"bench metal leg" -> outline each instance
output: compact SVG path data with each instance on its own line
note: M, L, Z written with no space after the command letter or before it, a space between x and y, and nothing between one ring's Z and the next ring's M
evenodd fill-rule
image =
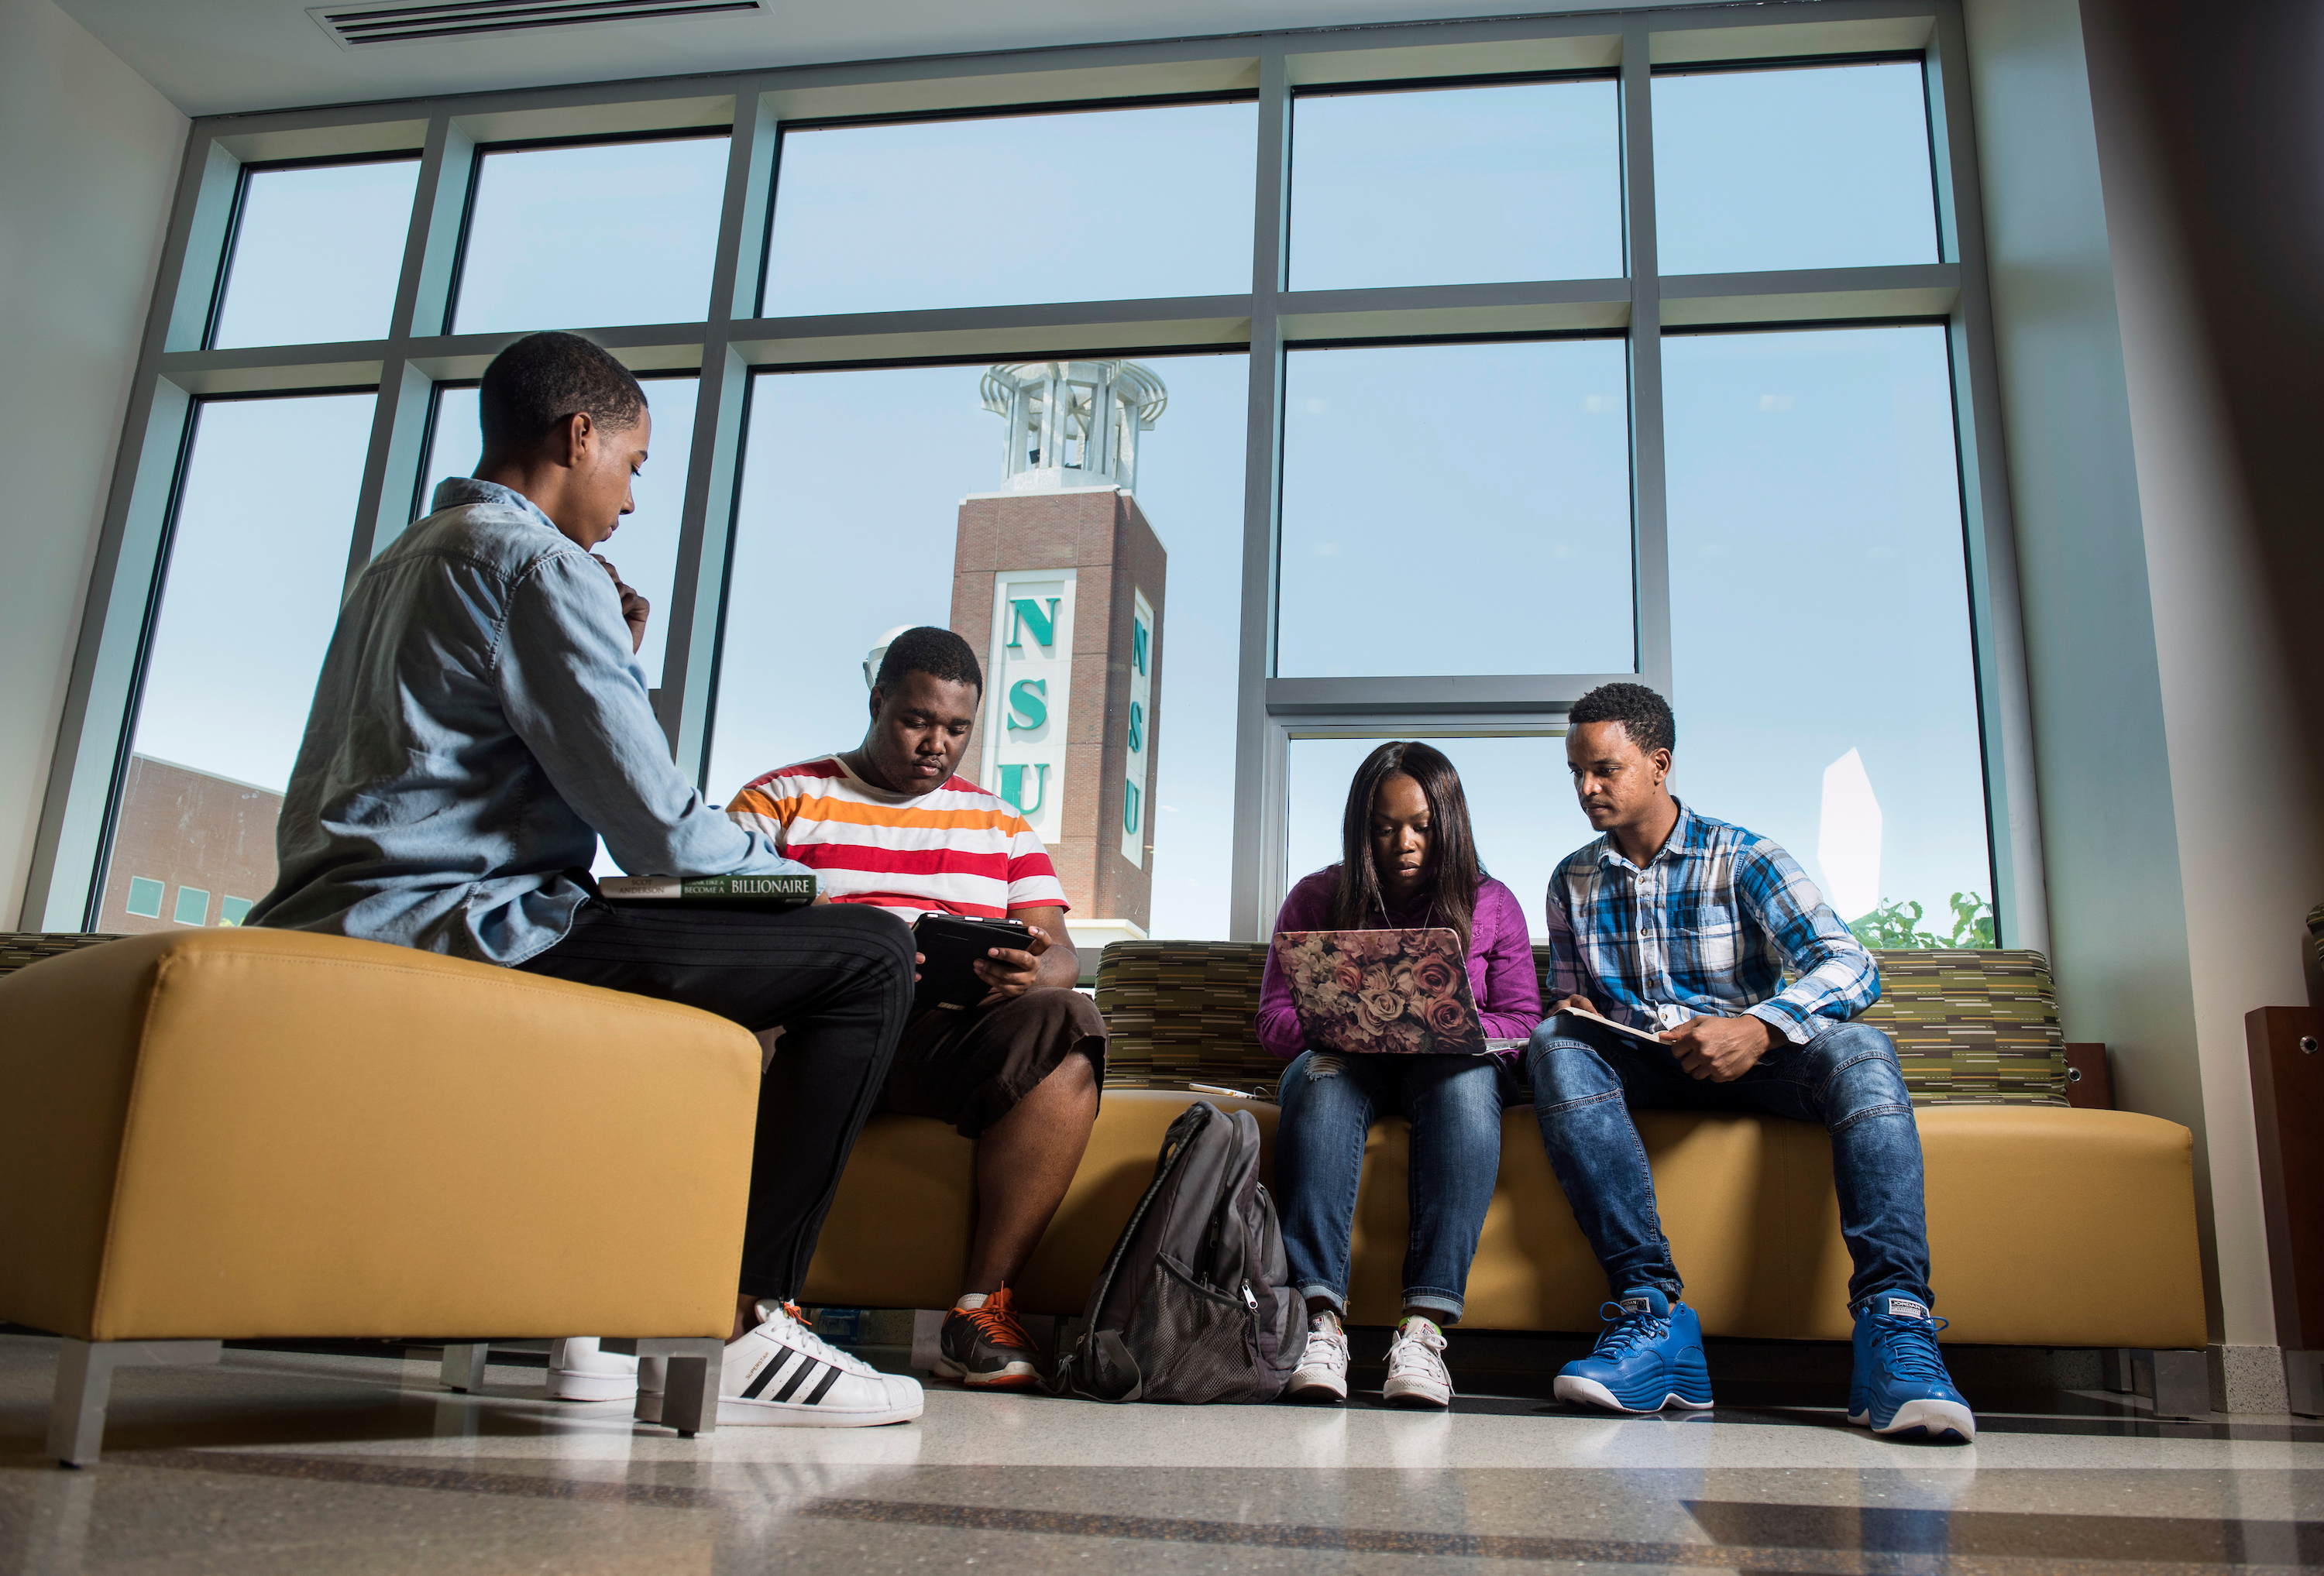
M667 1375L659 1422L686 1437L715 1430L724 1342L715 1337L705 1338L640 1338L633 1344L642 1369L645 1359L667 1359ZM610 1341L604 1350L613 1349Z
M100 1454L113 1372L123 1367L214 1364L219 1360L223 1343L217 1340L98 1342L61 1340L47 1440L48 1451L67 1467L93 1465Z
M2134 1375L2140 1380L2135 1388L2150 1396L2156 1416L2190 1418L2208 1416L2211 1409L2208 1352L2201 1350L2134 1350L2131 1355Z
M2285 1350L2283 1353L2290 1409L2295 1414L2310 1416L2324 1416L2324 1350Z
M440 1382L446 1388L464 1392L481 1392L490 1348L489 1342L480 1342L448 1344L444 1347L439 1376Z
M2102 1387L2110 1392L2124 1394L2133 1393L2138 1388L2134 1370L2132 1349L2109 1349L2100 1350Z

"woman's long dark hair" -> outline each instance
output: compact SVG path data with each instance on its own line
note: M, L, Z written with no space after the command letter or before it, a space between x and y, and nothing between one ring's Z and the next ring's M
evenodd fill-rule
M1333 908L1333 928L1345 930L1371 928L1387 917L1385 901L1372 854L1370 824L1375 797L1385 778L1401 772L1418 784L1429 808L1431 823L1430 897L1434 923L1454 928L1465 951L1470 945L1477 890L1485 872L1477 856L1468 807L1458 773L1443 753L1421 742L1390 742L1376 749L1360 765L1351 786L1343 816L1342 853Z

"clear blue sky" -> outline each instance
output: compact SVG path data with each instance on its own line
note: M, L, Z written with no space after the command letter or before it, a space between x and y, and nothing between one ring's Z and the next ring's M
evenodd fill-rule
M1632 671L1635 646L1625 342L1606 338L1291 351L1286 371L1277 671L1286 677Z
M203 405L176 519L167 578L149 654L134 745L138 751L280 792L287 783L321 661L336 622L375 396L367 394L213 401Z
M1611 79L1597 79L1480 88L1300 97L1296 103L1289 278L1293 290L1313 290L1618 276L1623 273L1618 95Z
M1680 792L1697 806L1777 837L1821 878L1815 854L1824 769L1857 750L1884 812L1880 891L1942 911L1950 892L1987 889L1987 851L1945 346L1935 327L1674 336L1664 344ZM1608 339L1294 352L1286 373L1279 653L1285 674L1574 671L1627 668L1631 643L1626 348ZM1250 282L1252 106L1206 105L798 132L784 139L765 310L785 314L1243 291ZM895 623L945 621L958 500L999 482L1001 421L978 407L975 366L763 374L753 384L709 792L721 800L752 774L861 736L863 650ZM1291 272L1298 288L1611 275L1620 271L1616 92L1592 81L1301 98L1296 105ZM275 785L284 778L336 604L373 401L366 395L208 406L189 471L137 746L226 775ZM1665 272L1922 261L1937 255L1918 66L1888 64L1656 78L1656 178ZM1155 863L1159 934L1225 932L1248 359L1240 354L1152 359L1171 404L1143 450L1139 499L1169 552ZM703 311L727 143L715 137L494 154L486 159L456 319L462 329L608 326L696 318ZM383 332L410 208L410 162L269 172L255 180L223 316L221 343L284 342ZM1586 837L1553 739L1437 739L1466 778L1486 858L1535 917L1549 866ZM654 380L655 456L609 556L664 609L690 438L693 382ZM1294 742L1290 863L1295 875L1332 859L1347 776L1371 740ZM444 392L430 478L474 465L474 392Z

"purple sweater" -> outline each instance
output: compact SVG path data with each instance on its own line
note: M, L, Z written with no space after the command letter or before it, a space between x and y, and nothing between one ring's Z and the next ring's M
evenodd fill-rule
M1488 876L1478 889L1467 967L1486 1037L1526 1039L1544 1018L1528 931L1518 900L1504 884ZM1287 1060L1308 1048L1285 979L1271 947L1264 969L1256 1032L1263 1046ZM1294 886L1286 897L1277 920L1277 931L1307 931L1331 928L1338 866L1312 873ZM1388 928L1421 928L1429 923L1425 899L1407 913L1390 913Z

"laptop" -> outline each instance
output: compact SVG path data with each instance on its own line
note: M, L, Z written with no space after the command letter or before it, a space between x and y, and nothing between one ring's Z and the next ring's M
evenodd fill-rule
M1278 932L1271 944L1307 1040L1313 1046L1354 1054L1480 1055L1520 1050L1526 1039L1489 1039L1482 1031L1458 933L1448 926L1417 929Z

